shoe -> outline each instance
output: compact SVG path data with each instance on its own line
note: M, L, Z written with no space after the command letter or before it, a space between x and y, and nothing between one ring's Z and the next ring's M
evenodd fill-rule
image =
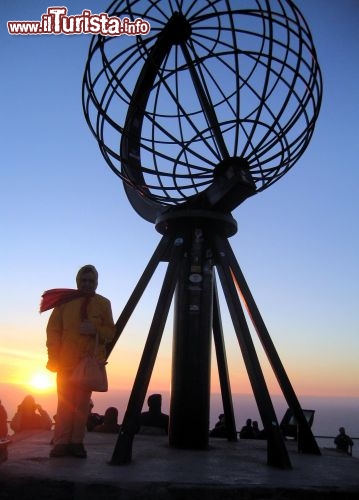
M67 444L58 444L54 446L50 452L50 457L61 457L69 455L69 448Z
M72 443L68 446L70 446L70 454L75 457L80 458L85 458L87 457L87 453L82 443Z

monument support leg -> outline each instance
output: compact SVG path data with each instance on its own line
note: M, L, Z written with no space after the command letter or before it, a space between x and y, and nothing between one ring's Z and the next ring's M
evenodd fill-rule
M190 449L204 449L208 448L209 434L210 378L213 288L213 269L212 260L205 257L206 250L203 246L201 230L195 230L196 234L189 242L187 249L187 255L182 264L175 296L174 331L171 394L169 437L169 443L171 447Z
M232 274L226 258L222 243L223 238L214 237L215 255L215 260L217 268L234 327L243 356L249 378L268 440L267 455L267 459L268 465L276 466L282 468L291 468L290 459L283 440L275 412L257 355L246 320L234 283Z
M172 253L163 283L147 339L136 376L124 418L110 464L119 465L129 463L132 457L132 445L134 436L138 429L139 423L139 417L142 409L163 333L173 296L180 263L182 259L183 247L183 241L180 237L173 241Z
M114 339L106 347L106 354L108 358L125 327L134 310L145 290L155 271L158 266L159 262L163 261L171 240L167 236L163 236L149 261L138 282L116 323L116 333Z
M237 261L228 241L224 241L226 255L228 262L244 301L247 310L250 316L259 338L265 351L284 396L298 423L298 451L310 454L321 454L320 450L315 439L292 386L264 322L252 295Z
M216 355L221 391L225 420L227 439L230 441L237 441L237 434L230 383L224 340L222 324L220 313L220 309L218 293L215 276L214 274L214 283L213 316L213 333Z

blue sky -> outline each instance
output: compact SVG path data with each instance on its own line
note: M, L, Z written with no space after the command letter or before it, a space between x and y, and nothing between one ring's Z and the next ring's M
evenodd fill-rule
M81 265L92 262L101 275L98 291L111 299L116 320L160 238L153 225L140 218L129 205L120 181L106 165L84 119L81 104L81 85L90 36L9 36L6 26L6 20L38 20L51 4L44 1L1 0L0 20L1 102L1 178L0 191L2 296L0 322L2 379L7 381L18 364L25 359L42 365L46 363L45 330L48 314L37 314L41 293L47 288L75 286L74 276ZM292 170L274 186L250 199L233 212L240 230L230 241L275 344L297 392L307 394L359 396L358 379L359 322L358 318L359 280L358 193L359 117L359 2L355 0L302 0L297 2L312 31L323 76L324 90L322 107L314 135L306 151ZM113 382L121 386L121 380L131 380L144 344L161 280L162 265L112 356ZM224 317L233 384L238 392L248 387L238 346L231 331L230 320ZM171 324L169 320L159 356L158 380L168 387L171 355ZM107 2L91 0L73 0L67 4L70 14L79 14L86 8L98 14L107 8Z

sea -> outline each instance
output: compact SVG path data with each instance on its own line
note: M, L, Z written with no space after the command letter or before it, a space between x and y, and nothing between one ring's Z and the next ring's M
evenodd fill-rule
M315 410L312 430L320 448L334 448L333 440L338 433L338 429L343 426L354 441L353 456L359 457L359 397L334 397L312 396L298 396L302 409ZM122 420L129 400L130 391L122 390L111 390L106 393L93 393L94 411L103 415L108 406L115 406L119 412L119 424ZM232 398L237 430L241 429L247 419L257 420L261 429L261 419L254 396L250 394L233 394ZM7 412L10 421L16 411L17 406L28 393L18 386L12 386L10 389L8 384L0 384L0 399ZM56 414L56 395L44 393L33 394L37 403L41 404L51 417ZM221 394L213 393L210 400L210 428L214 427L220 413L223 413ZM283 395L273 395L271 398L279 424L288 407ZM162 391L162 411L169 414L170 402L170 394L166 391ZM143 409L147 409L146 402Z

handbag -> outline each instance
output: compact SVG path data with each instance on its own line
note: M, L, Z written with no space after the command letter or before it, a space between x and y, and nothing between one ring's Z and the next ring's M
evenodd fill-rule
M108 362L98 360L95 355L97 350L98 342L98 335L96 335L96 344L93 354L88 354L82 357L77 365L74 369L70 377L71 382L75 384L96 392L108 392L108 380L105 366Z

